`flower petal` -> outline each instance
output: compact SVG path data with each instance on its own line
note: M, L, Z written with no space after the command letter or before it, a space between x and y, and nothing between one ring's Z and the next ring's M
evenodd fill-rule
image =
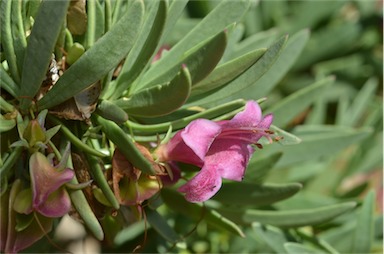
M218 139L212 144L211 148L206 157L205 166L211 168L215 168L215 170L219 172L220 176L227 179L238 181L242 180L247 166L250 158L254 150L251 146L242 141L234 140Z
M177 161L191 164L199 166L203 166L204 157L215 138L219 134L221 129L220 125L214 122L204 119L197 119L189 124L184 130L178 132L166 145L159 147L157 152L159 157L161 161Z
M36 208L46 201L49 195L61 187L65 183L69 181L73 178L74 174L72 170L67 168L61 171L59 171L49 163L48 159L42 154L36 151L30 158L30 171L32 187L33 195L33 207Z
M55 218L56 217L61 217L68 213L70 211L71 205L71 201L68 192L62 187L49 195L49 196L45 202L40 204L36 209L39 213L47 217Z
M242 111L236 114L231 120L226 123L225 123L223 127L232 127L236 126L237 127L246 126L248 127L257 126L260 121L261 121L262 117L262 112L260 107L258 103L254 101L248 101L245 106L245 107L244 111Z
M211 198L220 188L222 183L221 178L219 172L211 168L203 167L201 171L197 174L189 181L178 189L181 192L186 193L185 198L190 202L203 202Z
M198 157L203 160L211 145L214 140L221 130L221 126L218 124L212 121L204 119L197 119L189 124L181 133L182 138L187 146L191 148Z

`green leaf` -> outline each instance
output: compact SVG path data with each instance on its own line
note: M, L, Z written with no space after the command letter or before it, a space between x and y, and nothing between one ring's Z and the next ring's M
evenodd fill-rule
M147 79L151 79L161 73L166 72L169 68L169 66L173 66L175 59L181 59L184 54L201 42L224 30L229 25L235 22L238 22L249 6L249 1L235 1L227 0L222 2L211 12L179 42L174 46L170 52L162 57L158 64L154 65L146 74ZM169 24L173 25L174 24L167 21L164 35L166 36L169 30ZM173 9L173 5L180 1L174 1L170 8L170 13ZM183 7L184 2L181 2L177 7ZM142 83L148 83L144 79ZM168 16L172 18L169 14Z
M199 118L205 118L210 119L215 118L221 116L227 112L233 110L238 110L243 108L245 104L244 100L239 99L239 100L234 101L211 108L184 118L173 121L156 124L148 125L136 123L128 120L128 126L139 133L147 135L151 135L166 132L171 125L173 130L177 130L183 128L187 125L192 121Z
M0 64L0 87L6 91L15 98L16 98L19 93L19 88L18 86L8 74L5 70L2 64Z
M10 71L12 77L15 82L18 83L20 82L20 74L18 69L14 43L12 36L11 17L12 1L1 1L0 4L1 10L0 14L1 32L1 42L6 58Z
M310 35L309 30L303 30L296 33L287 41L286 45L277 59L273 64L269 70L259 79L246 89L235 94L232 98L237 97L235 98L241 97L247 99L256 99L264 97L268 95L283 78L288 72L302 53L303 50L308 41Z
M272 170L274 166L279 160L281 158L282 154L283 153L279 152L266 156L261 155L257 153L251 159L246 171L244 179L248 181L256 182L257 183L261 183L265 177L266 177L270 170Z
M284 244L287 240L284 234L280 229L270 226L264 226L259 223L254 223L253 222L252 227L258 237L262 239L269 247L277 253L285 253Z
M242 56L220 65L210 74L204 79L193 86L191 96L195 96L206 92L219 87L226 84L234 79L246 70L251 66L265 53L266 49L258 49Z
M350 145L355 144L372 133L372 128L364 128L357 130L349 128L336 128L332 126L323 126L323 129L328 129L329 132L322 133L321 131L315 132L305 134L304 129L300 126L293 131L293 134L301 138L302 142L299 144L291 146L276 146L278 145L265 146L264 149L258 151L259 156L267 156L279 152L283 153L282 157L275 166L277 168L285 167L289 165L305 161L307 161L334 155Z
M20 92L21 101L20 102L20 107L22 111L26 111L31 103L31 99L36 95L39 90L43 80L45 79L47 70L51 60L54 47L57 39L61 30L61 27L65 18L68 7L70 1L60 1L56 2L47 0L41 3L30 35L28 41L24 61L21 79Z
M26 34L24 28L22 7L23 1L19 0L17 1L10 1L12 2L12 6L11 10L12 10L11 22L12 26L11 27L12 31L13 41L15 52L17 62L17 66L20 73L22 70L23 61L24 61L25 50L27 46Z
M115 101L115 104L125 111L129 114L137 116L151 117L164 115L174 111L183 105L190 93L191 87L191 78L187 68L182 68L179 73L175 76L171 82L145 89L134 94L129 98L125 98Z
M13 119L6 119L2 116L4 115L0 115L0 133L5 132L12 129L16 126L16 121Z
M161 196L168 207L173 210L195 220L200 220L201 218L207 222L208 224L221 230L224 230L238 236L244 237L244 234L239 226L234 223L221 215L217 212L206 207L201 204L195 203L191 203L185 200L183 196L174 190L166 188L161 190Z
M328 89L328 86L333 83L334 79L333 77L329 77L319 81L292 94L275 104L265 112L268 113L273 113L274 117L273 125L280 126L285 126L295 117L301 113L311 104L316 101L325 89Z
M288 242L284 244L284 247L287 253L289 254L306 253L310 254L311 253L326 253L317 249L315 249L311 247L301 244L292 242Z
M278 58L287 40L286 36L279 40L269 48L257 62L246 71L239 76L238 78L224 86L214 90L210 91L203 97L199 100L193 102L194 105L200 105L210 103L214 103L218 104L218 100L224 99L236 93L241 90L246 88L252 85L266 73L273 65L273 64Z
M152 175L156 174L151 164L140 152L136 147L134 143L128 135L115 123L111 121L105 119L99 116L94 117L98 124L102 126L102 129L105 134L117 147L122 148L120 150L124 155L129 162L135 167L140 170L148 174Z
M356 228L354 232L354 240L352 241L351 252L349 253L371 253L371 247L373 238L374 220L375 194L374 190L371 190L365 197L357 219L357 223Z
M102 167L100 166L100 162L97 157L90 155L87 154L87 159L89 163L89 170L97 184L97 185L102 191L105 197L108 201L115 209L119 209L120 206L118 200L117 200L115 195L111 189L104 174ZM88 142L88 145L90 145L90 142Z
M363 114L367 110L367 106L374 98L378 83L377 79L371 77L365 84L357 94L349 108L344 112L340 112L341 116L337 119L339 119L338 124L342 125L353 126L357 125Z
M102 228L98 220L92 210L92 209L88 203L86 198L82 190L75 190L73 191L69 191L70 199L71 197L72 204L76 210L79 214L85 225L94 236L100 241L104 239L104 233ZM69 182L73 184L78 184L78 181L75 175L74 178Z
M259 206L268 205L290 197L297 193L302 187L302 185L297 183L287 184L265 184L261 185L248 182L232 182L223 184L223 185L219 191L213 198L213 199L225 204L236 205L242 206L245 205Z
M142 1L135 1L128 10L118 22L86 52L63 74L52 88L38 103L38 108L41 109L49 108L57 105L72 97L99 80L111 70L116 67L121 60L127 55L135 41L139 30L140 30L144 7Z
M182 239L181 238L173 229L167 222L164 217L159 214L156 210L148 209L146 209L146 217L149 223L163 238L172 243L176 243L180 241Z
M116 81L116 89L110 99L114 99L119 98L124 91L131 85L145 67L158 47L158 43L162 34L167 17L167 5L165 1L154 1L152 7L146 16L147 16L137 40L134 45L127 58Z
M146 222L143 220L141 220L141 221L133 223L121 230L117 233L114 239L114 243L119 246L125 243L134 239L143 233L146 227Z
M190 72L192 85L199 82L211 73L221 58L226 46L226 32L223 31L210 38L205 40L183 54L181 58L169 65L169 68L163 72L154 73L150 77L148 72L159 65L163 65L163 57L156 61L137 86L134 86L133 93L143 88L152 86L159 83L168 82L179 70L181 66L186 66ZM171 50L167 55L170 54Z
M300 227L320 224L331 220L338 216L355 208L356 204L355 202L347 202L341 204L326 206L318 208L313 209L299 210L277 211L248 210L245 211L242 218L246 223L259 222L263 224L267 224L279 227Z
M104 118L113 121L118 124L122 124L128 120L128 114L122 109L113 102L106 100L100 100L97 106L97 113Z

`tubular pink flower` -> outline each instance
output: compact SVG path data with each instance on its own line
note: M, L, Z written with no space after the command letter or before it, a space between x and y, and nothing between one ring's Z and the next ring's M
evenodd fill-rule
M32 200L32 209L47 217L60 217L69 212L71 205L69 196L63 185L71 180L74 176L74 171L68 168L60 169L51 165L47 158L39 152L32 153L30 160L30 171L33 195Z
M159 148L158 153L161 160L166 161L177 161L192 164L203 168L189 181L178 189L185 194L185 198L191 202L202 202L207 200L213 196L221 187L222 178L238 181L242 180L249 161L254 151L252 144L260 146L257 142L263 136L271 140L270 135L274 133L269 128L274 117L270 114L263 117L259 105L253 101L248 101L244 110L236 115L233 119L224 121L216 122L203 119L199 119L192 122L183 130L179 131L168 143Z

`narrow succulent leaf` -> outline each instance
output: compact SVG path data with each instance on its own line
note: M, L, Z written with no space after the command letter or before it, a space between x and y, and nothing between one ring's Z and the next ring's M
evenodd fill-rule
M4 115L0 115L0 133L2 133L8 131L12 129L16 126L16 121L13 119L6 119L2 116Z
M166 40L170 35L179 18L183 13L188 2L188 0L180 0L176 1L172 1L169 6L168 11L166 22L164 26L164 31L162 35L162 37L159 43L157 44L162 45L163 45L164 40Z
M10 113L15 111L15 107L6 101L4 98L0 96L0 109L5 112Z
M219 87L233 80L242 73L255 63L267 50L262 48L263 49L258 49L248 53L242 56L227 62L218 66L213 72L209 74L209 76L197 83L193 86L191 96L195 96L201 94Z
M146 217L149 223L153 228L155 230L160 234L163 238L172 243L176 243L180 241L182 239L167 222L164 217L159 214L156 210L148 209L146 209Z
M173 210L191 218L197 220L202 219L212 226L222 230L224 230L238 236L244 237L244 233L242 231L240 227L233 222L224 217L220 214L214 210L212 210L198 203L191 203L185 200L183 196L174 190L169 189L165 188L161 192L162 197L167 206Z
M128 115L121 107L117 106L114 102L107 100L100 100L97 106L97 113L104 118L113 121L118 124L122 124L128 120Z
M89 168L90 172L92 175L98 186L102 191L105 197L108 201L115 209L119 209L120 205L108 183L106 178L105 178L103 170L100 165L100 162L97 157L91 155L87 155L88 162L90 167Z
M258 183L262 183L264 179L273 168L282 156L284 154L281 152L276 152L276 153L268 155L269 156L260 156L260 154L257 154L257 156L253 156L250 161L247 168L245 176L245 179L247 179L247 181Z
M147 15L147 16L137 40L126 60L116 81L116 89L113 95L110 99L114 99L119 98L124 91L128 89L128 88L139 75L145 67L158 47L158 43L161 37L167 17L167 5L166 1L155 1Z
M60 121L52 116L48 116L48 119L54 123L60 126L60 130L67 139L75 146L80 150L87 153L88 154L93 155L99 157L104 157L107 155L87 145L74 134Z
M299 144L301 141L301 139L295 135L284 130L274 125L271 125L270 129L278 136L283 138L277 142L281 143L279 144L286 145L292 145Z
M295 63L302 53L309 39L310 34L308 29L305 29L294 34L290 37L281 53L278 58L267 72L259 79L252 85L240 92L235 94L232 98L244 97L246 99L255 99L267 96L282 79L292 67Z
M38 103L39 109L49 108L57 105L72 97L99 80L111 70L116 67L121 60L125 57L130 50L136 39L137 34L140 29L144 9L142 1L135 1L124 15L111 29L111 30L102 37L71 66L59 79L55 85Z
M275 104L270 108L266 110L266 113L273 113L274 117L274 125L279 126L285 126L296 116L300 113L304 111L310 104L314 103L321 94L323 92L334 82L334 77L329 77L319 81L292 94Z
M327 253L318 249L315 249L311 247L298 243L290 242L286 242L284 245L285 251L289 254L306 253L310 254L311 253L325 253L323 254Z
M16 162L16 161L20 159L20 156L23 149L23 147L19 146L20 147L16 147L13 150L1 166L0 169L0 179L4 179L2 178L8 175L6 174L9 174L13 166Z
M287 240L285 235L284 234L280 229L270 226L266 226L262 225L259 223L254 223L253 222L252 227L257 236L263 240L269 247L277 253L285 253L284 244Z
M242 205L259 206L268 205L288 198L296 194L302 187L302 185L297 183L287 184L265 184L261 185L248 182L231 182L223 185L220 190L213 198L213 199L225 204L238 205ZM245 192L248 195L244 195Z
M374 223L374 215L375 197L375 193L372 189L365 197L357 219L357 225L354 232L354 240L352 241L351 252L349 253L371 253L371 249L373 237Z
M372 101L376 91L377 90L378 82L376 78L372 78L367 81L359 92L358 92L348 110L341 115L342 118L338 124L350 126L355 126L361 118L363 114L367 109L367 105L369 105L369 102Z
M66 15L67 9L70 1L63 1L55 2L47 0L46 1L42 1L35 19L34 25L29 38L24 60L23 69L21 78L20 93L21 100L20 103L20 107L22 111L26 111L31 104L31 100L37 93L46 75L46 73L52 57L52 53L63 22Z
M96 1L91 1L86 4L87 12L87 26L85 36L85 40L86 44L85 48L88 49L93 46L94 42L96 41L95 37L96 31Z
M58 125L56 126L55 126L47 130L45 133L47 141L49 140L60 130L61 126L62 125Z
M156 174L154 170L151 163L142 155L133 142L129 136L115 123L111 121L105 119L99 116L95 116L95 119L98 124L102 126L102 129L108 139L109 139L118 147L122 148L121 151L129 162L135 167L140 170L148 174L152 175Z
M146 231L146 222L143 220L136 222L123 229L117 233L114 239L114 243L118 246L119 246L129 241L134 239L144 232L145 229Z
M70 199L71 197L72 204L81 217L84 222L84 223L88 229L92 232L96 239L100 240L100 241L104 239L104 233L102 228L100 224L92 210L82 190L76 190L74 191L69 191ZM79 184L78 180L77 179L75 175L74 177L70 183L75 184Z
M115 101L115 104L125 111L130 115L150 117L165 115L174 111L181 107L187 99L190 93L191 87L191 78L187 68L182 68L178 74L168 83L151 87L134 94L129 98L125 98Z
M20 84L20 74L17 66L17 62L12 34L11 17L11 10L13 1L1 1L0 4L1 10L0 15L1 31L1 41L10 71L12 77L16 84Z
M252 85L259 79L272 67L274 63L282 52L287 40L287 36L284 36L270 47L256 63L243 73L236 79L226 85L208 92L199 100L193 102L193 104L202 105L215 102L219 100L224 99Z
M12 3L11 12L12 10L11 19L11 24L12 34L15 52L17 63L18 70L21 74L22 71L22 67L24 59L25 50L27 46L26 33L25 35L22 13L23 15L22 8L23 1L19 0L16 1L11 1Z
M235 22L238 22L249 6L249 1L232 1L228 0L222 2L211 12L179 42L173 47L171 51L162 58L156 65L149 69L143 81L145 84L158 74L166 72L174 63L174 59L181 59L185 52L186 52L201 42L225 29L229 25ZM166 29L168 29L168 22L166 25ZM184 3L180 3L181 6Z
M326 206L318 208L313 209L299 210L277 211L248 210L245 211L242 217L245 223L259 222L263 224L267 224L279 227L300 227L321 224L329 221L342 214L352 210L356 206L356 202L347 202L341 204Z
M217 106L192 115L181 119L170 122L167 122L159 124L148 125L144 125L130 121L127 122L127 125L132 128L147 135L155 134L163 132L166 132L171 124L173 130L177 130L182 128L189 124L192 121L199 118L205 118L209 119L217 117L229 111L237 109L242 109L245 104L244 100L239 99L239 100L234 101Z
M8 74L4 68L2 64L0 64L0 87L6 91L15 98L18 96L19 92L19 88L17 84L14 81Z
M221 58L226 46L226 32L223 31L210 38L207 39L201 42L197 45L184 53L177 61L170 64L166 70L162 72L155 73L151 76L145 76L135 88L132 92L134 92L146 87L150 87L157 84L167 82L179 71L180 66L185 65L190 72L192 84L199 82L212 72ZM163 57L156 62L155 62L150 70L154 68L158 65L163 65ZM170 54L171 50L167 55Z
M355 144L372 133L372 129L366 128L357 130L346 128L342 130L336 130L332 133L314 133L307 136L301 135L298 131L293 133L302 139L302 143L292 146L270 146L265 152L270 153L279 152L277 151L283 152L283 155L276 165L276 167L281 167L308 160L312 160L317 158L335 155L338 152L352 144ZM264 150L259 152L264 153Z

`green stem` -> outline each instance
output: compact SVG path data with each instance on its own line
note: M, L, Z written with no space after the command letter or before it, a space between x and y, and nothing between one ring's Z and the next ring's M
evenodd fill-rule
M112 21L112 13L111 4L111 0L105 0L105 26L104 33L108 32L110 29Z
M87 8L88 6L87 13L87 23L86 42L86 48L88 49L93 46L94 42L95 42L96 22L96 0L92 1L87 1Z

